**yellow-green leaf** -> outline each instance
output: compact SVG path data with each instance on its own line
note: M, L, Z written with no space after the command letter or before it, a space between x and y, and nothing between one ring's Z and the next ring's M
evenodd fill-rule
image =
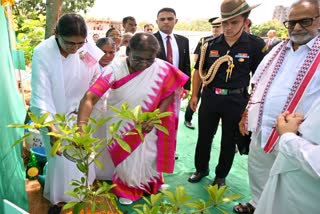
M154 127L159 130L168 135L168 131L165 127L158 124L154 124Z
M130 148L129 144L120 138L116 138L117 142L122 148L123 149L128 152L130 153L131 152L131 148Z

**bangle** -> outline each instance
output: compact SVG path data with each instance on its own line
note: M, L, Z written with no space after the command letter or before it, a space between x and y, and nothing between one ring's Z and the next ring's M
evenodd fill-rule
M79 121L78 124L84 123L87 124L88 122L89 121L81 120L83 121Z

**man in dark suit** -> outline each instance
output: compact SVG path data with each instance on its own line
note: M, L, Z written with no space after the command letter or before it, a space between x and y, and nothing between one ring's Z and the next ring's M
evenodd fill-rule
M173 34L173 30L175 25L178 21L175 10L171 8L163 8L158 11L156 23L157 23L159 31L153 35L157 38L160 45L160 51L157 56L157 57L170 63L174 65L180 69L184 73L190 77L191 72L190 63L189 41L186 37L177 34ZM190 78L184 86L184 98L188 97L190 90L190 86L191 80L190 82ZM175 159L178 159L178 156L176 155Z
M265 40L266 45L267 43L268 48L268 52L275 46L279 43L281 42L281 40L277 38L276 37L276 31L274 30L269 30L267 34L268 38L268 39Z
M189 42L188 38L181 35L175 34L172 33L175 25L178 21L175 10L171 8L162 8L157 15L157 24L159 29L160 30L153 35L158 39L161 49L157 57L164 60L169 62L179 68L183 72L190 77L191 70L190 67L190 61ZM185 96L189 96L190 86L190 79L184 86L185 92ZM169 39L171 46L172 55L168 57L167 45L168 41ZM170 39L167 37L170 36Z

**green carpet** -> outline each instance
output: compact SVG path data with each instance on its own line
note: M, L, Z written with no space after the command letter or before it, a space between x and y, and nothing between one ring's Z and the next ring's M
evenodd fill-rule
M183 186L187 189L187 194L193 196L193 197L190 201L201 199L208 202L208 194L204 187L209 185L212 183L215 176L215 167L218 161L220 146L220 140L221 134L220 127L215 137L211 152L210 169L210 174L199 182L194 184L187 181L188 177L195 171L194 162L194 155L197 138L197 113L194 114L192 123L196 125L196 129L194 130L189 129L184 126L184 112L180 111L180 116L178 136L177 153L179 158L176 162L174 173L164 175L165 181L169 186L168 190L172 191L177 186ZM236 153L233 166L227 178L226 182L229 189L225 196L236 193L242 195L242 197L236 201L229 202L222 205L221 208L228 213L233 213L232 209L239 201L246 202L251 199L248 182L247 165L247 156L242 156L238 153ZM137 213L132 209L132 205L144 203L142 199L129 206L123 206L119 205L119 208L126 213ZM215 208L211 208L210 213L214 214L223 213Z

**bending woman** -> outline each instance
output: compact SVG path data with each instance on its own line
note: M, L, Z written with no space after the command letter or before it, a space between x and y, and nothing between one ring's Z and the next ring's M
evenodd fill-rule
M109 94L107 104L119 108L123 102L127 102L133 107L141 104L143 112L151 112L158 108L161 112L168 111L172 112L171 116L162 119L162 124L169 130L169 136L159 131L158 131L149 124L145 124L143 131L146 135L143 143L138 135L132 135L122 138L131 146L131 154L124 151L118 144L114 143L107 149L115 166L115 171L112 178L113 182L116 186L114 189L115 194L120 197L120 203L125 204L130 204L134 201L140 199L144 193L152 194L156 193L164 182L162 176L162 172L172 173L174 166L174 157L176 146L176 134L178 123L178 116L180 101L180 95L183 90L182 87L189 78L176 68L167 62L155 58L159 49L159 45L156 38L153 35L145 33L137 33L131 38L128 48L128 58L115 58L99 78L86 93L80 104L78 120L78 125L81 126L83 122L87 122L94 105L105 92L109 90ZM119 130L121 132L130 130L133 126L132 122L123 121ZM107 108L107 116L112 116L116 113ZM118 121L119 118L114 117L107 125Z
M48 120L52 120L57 113L63 114L64 113L68 116L76 114L81 99L90 85L97 77L100 74L98 61L102 57L103 53L95 45L88 44L86 39L87 35L87 28L84 20L80 15L74 14L65 14L59 20L54 35L40 43L35 49L32 61L32 86L31 111L40 116L48 111L50 114ZM44 140L48 162L47 170L44 189L44 197L48 199L52 204L57 204L60 202L68 202L75 199L65 193L66 190L71 190L74 188L68 184L73 179L78 179L84 174L79 171L74 163L59 155L52 157L49 154L55 139L51 138L45 133L42 136ZM53 124L48 131L59 132ZM92 171L91 182L94 178L94 170Z

